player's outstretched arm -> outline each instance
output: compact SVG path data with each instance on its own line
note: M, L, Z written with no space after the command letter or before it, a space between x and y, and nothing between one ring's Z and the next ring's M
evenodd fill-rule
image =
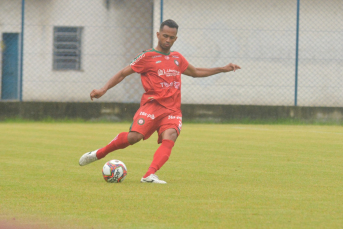
M235 64L230 63L230 64L227 65L223 67L209 68L196 68L190 64L189 64L187 69L183 72L183 74L194 77L205 77L213 75L224 72L237 71L235 70L241 69L241 67Z
M134 73L130 65L124 68L116 74L100 89L95 89L90 93L90 97L93 102L93 98L97 98L97 99L104 95L109 89L115 86L119 83L127 76L133 73Z

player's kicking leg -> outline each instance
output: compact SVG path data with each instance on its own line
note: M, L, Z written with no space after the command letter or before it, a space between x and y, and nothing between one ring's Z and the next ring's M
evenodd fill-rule
M130 145L134 144L139 141L144 137L140 134L135 132L123 132L119 134L106 146L97 150L92 151L84 154L85 155L82 155L79 161L79 165L82 166L89 164L95 161L105 157L107 154L111 152L119 149L123 149Z
M98 160L98 159L96 155L96 154L98 150L96 150L86 153L84 155L83 154L79 160L79 165L82 166L89 164L97 160Z

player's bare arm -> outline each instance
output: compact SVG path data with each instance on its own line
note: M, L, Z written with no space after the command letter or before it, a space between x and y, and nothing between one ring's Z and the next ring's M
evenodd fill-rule
M124 68L116 74L100 89L94 89L90 94L91 101L93 98L97 98L97 99L104 95L109 89L115 86L119 83L127 76L133 73L134 73L130 65Z
M189 64L187 69L183 72L183 74L194 77L205 77L213 75L224 72L237 71L235 70L241 69L241 67L235 64L230 63L230 64L227 65L223 67L209 68L197 68Z

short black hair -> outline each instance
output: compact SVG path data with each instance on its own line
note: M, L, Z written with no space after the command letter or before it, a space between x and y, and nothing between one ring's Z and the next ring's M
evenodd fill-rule
M178 31L178 26L179 28L178 24L173 20L170 19L163 21L160 26L160 31L162 31L162 30L165 25L171 28L176 28Z

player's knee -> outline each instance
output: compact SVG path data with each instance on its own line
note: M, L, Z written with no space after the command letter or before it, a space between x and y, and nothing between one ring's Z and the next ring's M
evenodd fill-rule
M177 132L175 131L174 133L170 134L169 139L175 142L178 136Z
M128 140L131 145L136 143L143 139L144 136L141 134L137 132L129 132L128 136Z
M178 136L178 134L176 130L174 129L167 129L167 130L163 132L162 137L162 139L166 139L171 140L175 142Z

